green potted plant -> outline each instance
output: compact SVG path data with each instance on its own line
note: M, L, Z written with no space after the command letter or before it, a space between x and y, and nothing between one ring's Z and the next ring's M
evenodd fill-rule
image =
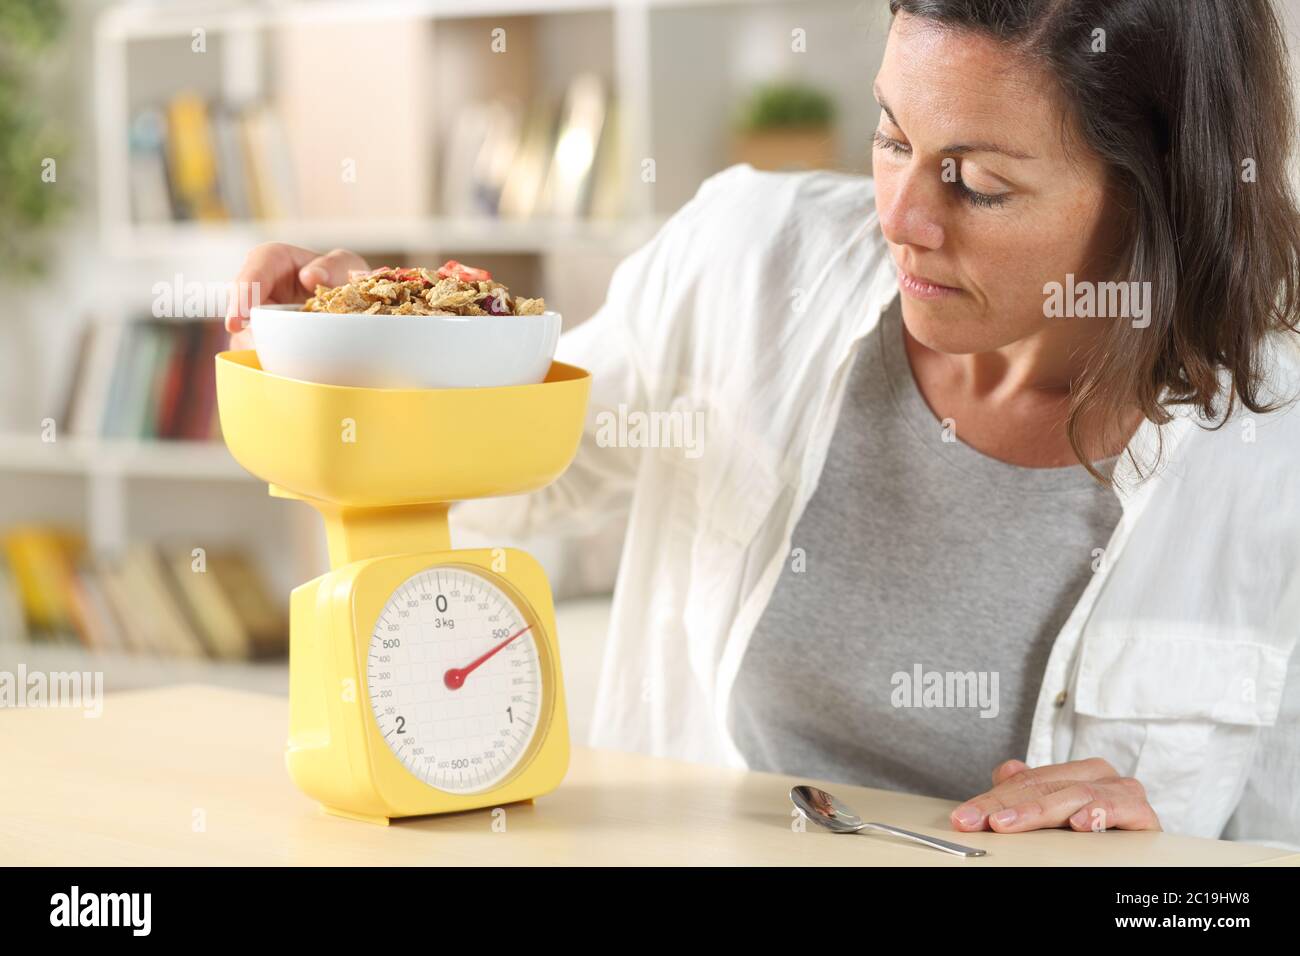
M737 162L747 162L759 169L791 169L825 168L835 166L836 148L834 129L835 106L829 95L813 87L793 81L778 81L761 86L754 91L742 110L733 149L733 159Z
M62 5L56 0L5 0L0 5L0 280L20 279L37 271L45 258L33 235L54 221L67 204L60 160L66 148L63 137L46 117L27 80L38 57L52 45L62 30L64 19Z
M30 426L33 397L31 345L23 315L28 298L42 295L39 287L27 281L40 273L48 260L47 229L69 205L67 180L72 173L62 165L66 142L49 115L54 112L43 95L43 77L48 75L48 56L64 25L64 10L58 0L0 0L0 282L8 306L0 319L0 421L0 432Z

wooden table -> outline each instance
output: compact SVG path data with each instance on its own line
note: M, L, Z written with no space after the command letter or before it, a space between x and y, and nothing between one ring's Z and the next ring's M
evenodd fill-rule
M528 804L447 816L403 820L384 828L324 815L293 786L282 764L289 706L284 698L208 687L188 686L108 695L97 720L72 709L0 709L0 862L13 864L114 865L267 864L326 865L622 864L995 866L1014 865L1298 865L1300 856L1265 847L1153 833L1080 834L1062 830L1009 835L953 833L946 824L951 802L841 785L828 788L873 819L987 848L988 857L963 859L881 835L840 835L798 826L786 793L796 778L715 768L624 753L575 748L568 776L559 790Z

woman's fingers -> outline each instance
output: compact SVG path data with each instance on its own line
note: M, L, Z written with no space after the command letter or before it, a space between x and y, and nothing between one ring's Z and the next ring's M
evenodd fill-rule
M316 284L338 285L346 282L349 269L366 269L366 261L354 253L339 248L322 256L314 251L282 243L267 243L255 247L248 255L236 278L226 315L226 329L233 334L239 332L248 321L250 307L263 303L292 303L301 301L314 292Z
M1017 759L1011 759L1001 764L994 769L992 776L992 782L995 787L1015 774L1024 770L1029 769L1027 764Z
M344 249L336 249L326 254L315 258L302 267L299 272L299 280L303 289L309 294L313 294L317 285L335 286L345 284L349 279L349 272L368 270L367 262L360 256Z
M266 243L258 246L249 252L237 276L228 304L226 319L226 330L232 333L238 332L248 320L250 307L259 304L291 301L299 292L298 270L318 256L314 251L281 243Z
M1116 770L1106 761L1100 758L1082 760L1031 768L1019 761L1008 761L994 771L995 786L989 791L963 803L951 812L950 821L956 830L980 830L989 828L989 814L1008 808L1024 794L1048 794L1077 781L1093 781L1117 776Z
M1133 778L1112 777L1096 781L1081 781L1065 785L1053 784L1057 789L1044 793L1023 793L1005 798L1007 806L989 815L990 828L997 832L1022 832L1028 830L1068 826L1077 831L1116 829L1160 829L1158 818L1148 803L1143 786Z
M1015 806L1042 799L1055 792L1075 785L1075 780L1049 780L1040 776L1033 778L1025 771L1021 771L991 790L968 801L953 810L949 819L956 830L990 830L992 816Z
M959 830L991 830L1007 833L1066 826L1078 831L1114 829L1159 830L1161 825L1141 783L1134 778L1117 776L1109 763L1099 758L1030 769L1019 761L1009 761L995 770L994 779L998 782L993 789L959 806L951 815L952 826Z
M994 770L994 790L1003 786L1022 787L1033 783L1057 780L1089 780L1117 776L1117 771L1109 762L1101 758L1079 760L1033 768L1019 760L1009 760Z
M229 349L233 351L244 350L248 350L254 348L251 329L246 328L231 334Z
M1158 816L1149 802L1145 789L1136 778L1115 778L1102 783L1105 789L1101 799L1095 799L1068 817L1068 826L1077 831L1100 831L1108 829L1149 830L1162 830Z

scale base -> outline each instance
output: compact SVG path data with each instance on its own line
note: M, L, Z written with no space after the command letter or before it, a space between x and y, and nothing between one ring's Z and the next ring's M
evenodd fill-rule
M386 827L391 824L391 818L380 815L373 815L355 812L319 803L319 809L325 814L359 822L367 823ZM531 806L535 804L535 798L527 798L516 802L512 805L527 805Z

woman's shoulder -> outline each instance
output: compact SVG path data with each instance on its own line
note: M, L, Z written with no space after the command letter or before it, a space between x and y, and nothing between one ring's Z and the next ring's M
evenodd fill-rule
M773 244L788 246L792 240L831 241L846 230L855 231L874 216L874 183L869 177L835 170L820 170L776 172L759 170L748 164L737 164L715 174L703 181L691 203L696 223L716 235L747 238L751 247L755 240L769 239Z
M798 195L808 199L830 195L838 201L850 194L871 194L873 190L871 177L846 171L827 169L778 171L760 170L747 163L737 163L704 179L696 194L706 197L743 196L748 193L759 192L774 196L783 194Z
M1171 426L1188 440L1178 456L1217 469L1231 485L1252 489L1269 485L1289 489L1296 501L1300 499L1300 336L1290 332L1269 335L1263 341L1258 361L1262 374L1254 399L1257 410L1247 407L1239 395L1234 397L1232 377L1225 369L1219 372L1220 387L1215 416L1208 416L1188 405L1168 406L1174 420Z
M679 285L698 297L697 305L742 307L747 311L768 314L761 332L767 335L777 299L828 292L860 301L867 288L875 288L891 259L875 218L874 183L869 177L836 171L768 172L741 163L707 178L665 231L671 232L672 268ZM827 322L836 316L825 302Z

